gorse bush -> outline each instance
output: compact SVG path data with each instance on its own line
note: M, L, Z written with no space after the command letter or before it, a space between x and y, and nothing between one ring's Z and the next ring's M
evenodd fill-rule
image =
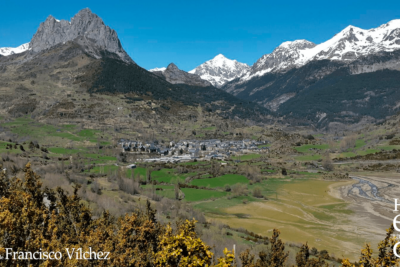
M394 228L392 224L391 227L385 231L387 232L385 239L381 241L378 245L378 253L377 257L373 257L373 251L368 243L366 244L364 249L361 250L361 254L359 262L359 265L363 267L375 267L396 266L400 266L400 260L396 257L393 249L395 245L399 240L394 235ZM355 265L350 263L348 259L344 259L342 262L342 267L355 267ZM397 246L397 254L400 254L400 248Z
M74 192L70 197L60 188L54 191L47 188L43 189L39 176L34 173L29 164L26 165L24 182L16 177L9 179L2 173L0 177L0 252L4 259L0 263L5 266L66 266L167 266L169 262L164 260L162 241L174 235L168 227L157 222L155 218L155 212L148 201L146 209L137 211L119 218L114 218L106 210L99 219L92 219L92 212L81 201L77 194L79 186L74 186ZM61 260L19 260L5 259L5 248L11 248L13 252L60 251L62 255ZM75 258L69 259L66 248L70 250L82 248L82 251L94 251L109 252L109 260L105 261L97 260L80 260ZM179 245L181 249L186 249L188 255L177 256L178 263L184 256L189 263L193 258L190 253L201 245L206 246L198 242L192 244L190 240ZM193 225L194 221L180 222L179 234L180 229Z
M75 186L73 194L69 196L60 187L54 191L47 188L42 189L42 184L39 176L32 171L30 163L24 168L25 176L23 180L16 177L8 178L4 173L0 173L0 254L2 258L0 266L211 266L213 254L210 249L196 234L194 220L178 221L175 233L169 225L163 225L156 221L155 212L148 201L146 208L118 218L113 217L106 210L99 219L93 219L91 211L82 203L78 194L79 186ZM28 252L61 252L60 260L38 259L7 258L5 249L10 249L18 254ZM84 260L74 257L70 259L66 247L70 251L82 248L82 252L91 251L109 253L108 260ZM232 253L226 250L225 257L216 260L215 266L229 266L233 261Z

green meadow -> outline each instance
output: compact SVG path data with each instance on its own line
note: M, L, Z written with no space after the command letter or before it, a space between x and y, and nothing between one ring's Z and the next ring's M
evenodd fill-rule
M180 189L185 195L185 201L191 202L207 200L213 198L219 198L227 195L227 193L218 191L201 189L186 188L182 188Z
M248 179L242 175L234 174L227 174L222 176L214 178L200 179L196 179L191 182L191 185L202 186L206 187L208 186L212 188L220 187L224 187L226 185L231 185L229 186L239 183L246 184L250 183Z

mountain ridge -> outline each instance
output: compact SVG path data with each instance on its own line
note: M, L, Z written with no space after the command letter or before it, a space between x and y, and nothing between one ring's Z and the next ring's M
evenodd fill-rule
M184 71L179 69L174 63L170 63L167 67L168 68L157 68L150 70L149 71L159 76L164 78L164 79L172 84L185 84L204 87L211 86L212 84L206 80L202 79L199 75L190 73Z
M278 46L272 53L264 55L254 63L250 71L241 78L241 81L245 81L257 76L261 76L270 72L283 72L293 68L301 67L314 60L333 60L345 62L352 62L360 57L383 52L391 52L400 49L400 19L395 19L378 27L366 30L350 25L345 28L330 39L318 45L306 40L287 41Z

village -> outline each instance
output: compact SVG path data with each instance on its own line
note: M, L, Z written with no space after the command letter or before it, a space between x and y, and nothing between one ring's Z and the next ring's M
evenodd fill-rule
M145 162L173 162L175 163L196 160L206 160L217 159L224 160L229 158L232 156L238 156L250 153L268 153L267 140L259 141L247 139L239 141L232 141L215 139L205 140L184 140L177 142L161 143L157 141L153 142L130 141L132 140L121 139L119 145L123 153L142 155L147 155L143 157L139 157L139 160Z

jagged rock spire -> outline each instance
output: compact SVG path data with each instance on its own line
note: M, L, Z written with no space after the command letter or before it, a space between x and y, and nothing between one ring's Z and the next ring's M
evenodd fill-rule
M64 20L57 20L51 15L43 22L40 24L39 28L33 37L30 43L30 47L31 53L36 53L62 43L70 41L74 41L82 45L87 49L89 53L96 57L100 57L100 51L104 50L110 52L117 54L123 61L130 63L135 63L123 49L117 34L114 30L104 24L103 20L91 11L88 7L78 12L70 21Z

